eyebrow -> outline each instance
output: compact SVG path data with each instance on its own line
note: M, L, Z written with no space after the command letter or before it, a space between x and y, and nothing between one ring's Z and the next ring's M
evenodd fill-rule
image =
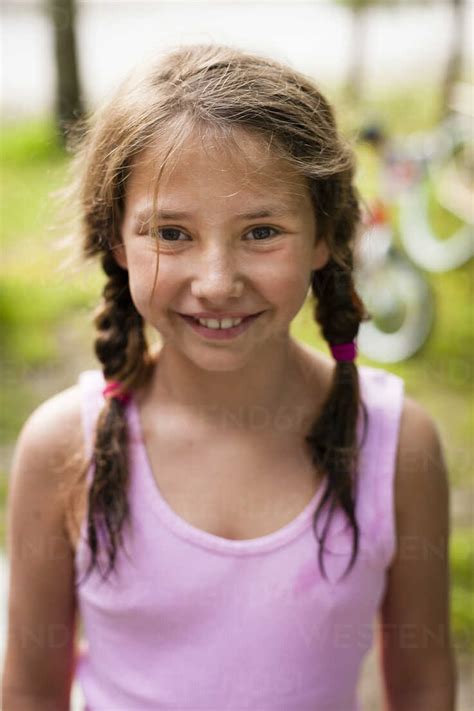
M236 219L248 220L264 218L279 217L287 215L294 215L298 213L297 207L283 205L277 206L269 206L247 212L239 212L234 215ZM156 215L157 219L168 220L175 220L188 219L194 216L192 212L162 209L157 211ZM138 222L143 223L147 223L153 214L151 208L147 208L138 212L134 215L134 219Z

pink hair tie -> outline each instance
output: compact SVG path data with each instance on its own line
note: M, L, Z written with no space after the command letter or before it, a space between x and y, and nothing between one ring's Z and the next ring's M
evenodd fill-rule
M333 356L336 361L353 361L357 356L357 346L355 341L341 344L330 344L330 349Z
M119 381L109 381L105 387L102 392L104 398L109 399L115 399L122 404L125 405L130 401L131 397L129 393L125 392L121 393L122 385Z

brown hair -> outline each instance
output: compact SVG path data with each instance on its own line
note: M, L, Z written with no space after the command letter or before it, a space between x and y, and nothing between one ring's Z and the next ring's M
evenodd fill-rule
M352 150L338 133L332 108L311 80L298 72L275 61L227 47L196 45L178 49L130 76L111 99L90 118L73 162L83 238L83 249L86 257L99 256L107 278L101 308L96 318L97 335L95 349L106 379L119 380L129 391L146 381L151 369L151 360L144 335L144 324L131 299L127 272L117 264L110 250L119 243L126 181L135 158L159 137L172 137L172 145L163 159L162 168L182 138L184 126L204 125L231 137L234 128L243 128L269 140L308 181L319 229L329 247L331 258L323 268L312 273L311 287L315 302L314 316L326 341L335 345L353 340L367 314L354 288L352 247L360 216L358 198L353 184L354 162ZM345 576L355 563L359 546L359 530L355 514L357 455L356 427L360 406L367 426L367 413L360 398L358 372L354 362L337 362L332 385L321 412L305 438L315 467L327 473L327 484L312 523L319 544L319 564L326 578L322 551L334 507L340 504L353 530L352 555ZM88 541L92 556L88 574L97 563L99 526L105 534L110 572L114 567L122 527L128 516L127 491L127 431L124 407L117 399L108 400L99 416L93 457L95 472L88 499ZM325 505L331 505L321 538L317 531L317 521Z

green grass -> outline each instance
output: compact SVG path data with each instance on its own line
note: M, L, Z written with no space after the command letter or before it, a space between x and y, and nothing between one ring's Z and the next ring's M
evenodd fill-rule
M44 375L48 378L71 353L64 350L64 334L76 329L79 320L86 321L100 291L101 279L97 270L73 271L60 267L67 253L56 247L61 231L56 225L55 203L49 196L63 184L68 158L55 141L53 127L47 119L4 128L0 152L1 186L2 267L0 273L0 364L3 371L0 446L11 447L23 421L50 385L38 386ZM407 393L421 402L437 421L445 445L451 484L471 489L472 451L471 443L474 427L469 399L472 388L472 298L473 264L449 273L428 275L436 300L437 315L434 330L423 350L407 361L387 367L405 379ZM394 97L373 97L364 111L344 113L348 132L364 114L381 116L389 129L398 132L422 129L433 125L436 96L428 90L412 90ZM472 593L473 546L471 529L454 529L451 542L452 596L453 631L465 646L472 643L474 628ZM318 334L307 303L291 326L294 335L326 352L327 346ZM369 156L362 156L359 178L368 197L377 187ZM0 477L0 514L4 509L8 477ZM448 231L450 226L442 214L436 216L442 230ZM0 515L0 545L4 540L4 516ZM361 356L358 362L383 367ZM89 352L90 344L84 343L80 354Z
M474 651L474 526L468 528L455 531L451 534L450 547L452 586L451 599L452 621L453 634L460 648L469 651Z

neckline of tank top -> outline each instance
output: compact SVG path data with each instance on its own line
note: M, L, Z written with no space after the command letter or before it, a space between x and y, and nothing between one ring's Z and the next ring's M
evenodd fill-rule
M138 456L136 464L143 472L142 480L148 492L147 501L160 520L165 525L181 538L194 545L214 551L231 555L250 555L274 550L290 543L310 527L312 517L323 494L327 480L327 475L323 475L316 491L311 499L301 512L292 520L275 531L260 537L248 539L230 539L215 535L195 526L177 514L164 497L155 478L144 439L139 410L133 397L128 406L129 422L133 435L131 439L135 451ZM318 530L322 527L319 523Z

